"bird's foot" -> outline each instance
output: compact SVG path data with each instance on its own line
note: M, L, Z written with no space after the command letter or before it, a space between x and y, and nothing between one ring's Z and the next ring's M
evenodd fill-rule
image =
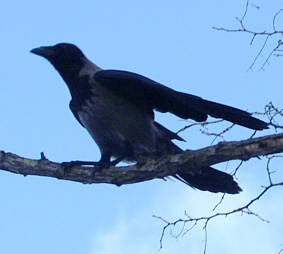
M91 161L71 161L69 162L65 162L61 163L61 164L63 168L64 174L69 174L72 168L72 167L77 166L93 166L92 171L91 177L94 177L95 174L105 168L109 168L110 166L110 162L108 163L104 161L93 162ZM88 168L89 170L89 167Z
M136 166L139 168L143 166L147 163L148 159L148 157L144 156L139 156L137 160Z
M110 161L98 161L100 162L95 162L97 163L93 164L94 167L92 169L91 178L94 178L96 174L100 172L104 169L106 169L110 168L111 164Z

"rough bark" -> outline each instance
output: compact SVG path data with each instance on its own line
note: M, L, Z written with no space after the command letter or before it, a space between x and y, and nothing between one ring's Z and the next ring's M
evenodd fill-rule
M194 171L210 165L231 160L246 160L255 157L283 152L283 133L261 137L249 139L241 141L227 142L222 142L216 145L197 150L186 151L180 154L169 156L165 156L158 160L146 160L136 165L120 167L112 167L101 171L92 176L92 168L88 167L76 166L65 172L61 163L57 163L50 161L44 157L43 152L40 160L24 158L12 153L0 151L0 169L18 174L27 175L47 176L60 179L75 181L83 183L109 183L119 185L140 182L157 178L162 178L177 173L182 165L186 165L186 171Z

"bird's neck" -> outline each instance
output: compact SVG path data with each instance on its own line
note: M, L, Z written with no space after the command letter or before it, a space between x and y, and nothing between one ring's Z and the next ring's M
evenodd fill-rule
M60 66L60 68L56 68L67 85L70 91L71 95L74 100L76 100L79 98L83 98L87 95L90 83L91 78L92 79L96 72L102 70L101 68L96 65L86 58L84 58L82 64L78 65L70 66Z

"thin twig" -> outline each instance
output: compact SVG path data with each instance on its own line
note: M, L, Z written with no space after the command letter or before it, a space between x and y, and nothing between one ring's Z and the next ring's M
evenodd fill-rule
M162 233L160 239L160 250L163 246L163 240L167 229L171 227L175 227L176 225L180 223L184 224L193 224L187 229L186 230L183 226L185 233L186 233L192 230L197 224L197 223L202 221L204 222L204 226L203 226L205 242L204 250L204 254L205 254L207 250L207 246L208 236L207 227L210 221L211 221L217 217L226 217L230 215L238 213L250 215L254 216L263 222L268 223L269 223L269 221L263 218L258 214L252 211L250 208L254 203L262 198L270 189L275 188L273 187L283 186L283 182L273 183L272 182L262 190L259 194L244 205L240 207L230 211L226 212L219 212L214 214L210 216L206 216L193 218L191 217L186 213L187 218L183 219L179 219L173 222L170 222L164 219L160 216L158 216L154 215L153 217L161 220L165 225L163 228Z
M248 29L244 23L244 20L247 15L248 11L249 4L249 0L247 0L244 13L242 17L243 18L236 18L239 24L239 28L235 29L232 29L220 27L213 27L214 30L228 32L240 32L250 34L252 37L250 43L250 45L252 45L255 39L255 38L260 36L265 37L265 39L259 51L255 57L252 63L249 67L248 70L252 70L259 57L260 57L268 42L270 38L276 35L283 35L283 30L278 30L275 25L276 21L276 20L279 15L283 10L283 9L281 9L275 13L273 17L272 22L273 31L255 31ZM281 40L279 40L267 57L262 65L259 70L264 70L264 68L269 61L271 57L275 52L279 51L283 44ZM276 54L276 56L281 56L281 54Z

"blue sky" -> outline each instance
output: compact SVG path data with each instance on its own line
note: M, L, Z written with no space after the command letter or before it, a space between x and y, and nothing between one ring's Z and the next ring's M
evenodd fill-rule
M248 45L251 39L248 35L223 33L212 30L212 26L238 27L234 17L243 15L245 1L151 1L147 0L141 1L57 1L51 0L47 2L29 1L7 1L2 4L0 12L1 46L1 77L0 110L2 118L0 130L1 149L31 158L39 158L41 150L51 160L59 162L73 160L98 160L100 155L96 145L86 131L77 123L68 107L70 96L66 86L52 66L46 61L29 53L31 48L63 42L71 42L79 46L91 60L101 67L107 69L121 69L140 73L175 89L251 111L262 111L265 104L270 101L282 108L282 59L273 57L264 71L257 71L278 39L268 44L253 71L246 71L261 47L262 38L256 38L253 46ZM121 187L103 184L88 185L40 177L26 177L0 172L0 253L102 254L119 253L158 253L162 223L151 216L156 215L173 220L183 216L185 210L192 216L208 215L221 195L194 190L178 182L157 180ZM275 189L254 206L255 211L272 222L266 224L253 217L237 215L216 220L209 225L208 253L277 253L283 246L282 191ZM254 159L244 164L238 175L238 181L244 191L236 196L228 196L219 210L230 210L246 202L261 190L261 185L267 184L264 161ZM177 240L166 235L161 253L202 253L204 234L201 227ZM260 10L251 7L246 19L251 29L265 30L272 28L272 17L281 7L279 1L272 1L265 5L262 0L252 3L261 6ZM199 148L209 145L213 139L201 135L197 127L183 133L186 143L178 143L184 148ZM168 114L157 114L157 119L175 131L184 126L186 122ZM240 140L248 137L252 132L238 126L227 136L227 140ZM231 162L216 166L220 169L231 171L238 162ZM280 179L280 160L272 164L279 171L274 175ZM268 134L273 131L264 131L257 136ZM283 21L283 16L278 18L278 24Z

